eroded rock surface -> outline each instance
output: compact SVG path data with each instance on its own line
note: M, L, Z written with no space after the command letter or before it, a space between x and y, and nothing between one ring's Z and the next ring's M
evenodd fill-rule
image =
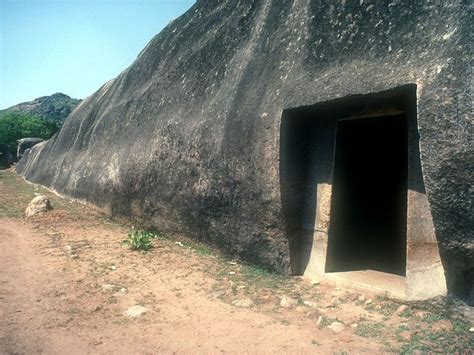
M290 258L285 216L282 210L280 170L280 127L282 110L360 94L374 93L409 84L416 85L417 120L423 178L447 275L449 290L467 300L473 296L473 251L465 247L473 237L472 184L472 116L470 40L471 20L468 2L415 2L407 0L377 3L370 1L273 1L269 0L229 1L200 0L185 14L171 23L148 44L131 66L81 103L69 117L59 133L46 143L35 146L18 164L17 170L29 180L52 188L65 195L91 202L113 215L140 220L143 226L152 226L163 231L183 232L213 244L252 263L283 272L289 272Z

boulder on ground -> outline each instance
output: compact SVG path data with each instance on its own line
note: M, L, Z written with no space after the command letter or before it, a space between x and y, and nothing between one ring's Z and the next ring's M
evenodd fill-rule
M27 217L31 217L40 213L46 212L52 209L51 203L47 197L43 195L42 195L35 197L29 204L25 211L25 216Z

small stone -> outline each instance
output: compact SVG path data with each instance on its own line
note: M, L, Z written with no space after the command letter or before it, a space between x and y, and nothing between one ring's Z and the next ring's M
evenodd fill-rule
M123 288L119 288L121 289L112 295L115 297L120 297L126 294L127 293L127 289L122 287Z
M354 323L352 324L351 325L352 328L357 328L358 326L358 324L356 323Z
M285 296L281 299L280 304L280 306L286 308L291 308L295 306L296 306L297 302L296 300L290 297Z
M347 295L347 299L351 301L356 301L358 298L358 294L356 293L350 293Z
M299 306L294 309L298 312L299 312L303 313L307 311L306 310L304 307L300 306Z
M382 309L382 305L381 304L377 304L374 308L376 310L381 310Z
M404 312L404 311L408 309L408 306L404 305L402 305L397 309L396 314L400 314Z
M474 332L474 327L471 327L469 330L469 332Z
M136 305L127 309L124 313L127 316L133 318L139 317L141 315L147 312L147 308L141 305Z
M358 296L357 300L361 302L365 302L366 300L365 296L363 295L359 295L361 296Z
M320 315L317 320L316 324L317 326L321 325L322 321L323 321L323 317Z
M220 290L212 292L209 294L211 298L219 298L225 295L226 293L227 292L223 290Z
M453 330L453 325L450 320L446 319L444 319L442 320L436 321L436 322L432 324L431 330L435 332L448 332Z
M406 331L405 331L403 332L402 332L399 334L401 338L405 340L405 341L409 341L411 337L411 336L410 332Z
M310 283L314 286L316 286L320 284L320 282L318 281L314 281Z
M344 328L344 327L343 323L336 321L327 327L330 329L335 332L341 332Z
M313 302L305 300L303 303L305 306L310 307L314 307L315 305Z
M373 303L373 300L371 299L367 299L365 302L366 305L369 305Z
M245 285L240 285L236 287L236 290L241 290L247 288L247 286Z
M419 311L415 313L414 316L420 319L423 319L425 317L426 313L427 312L421 311Z
M102 290L105 291L110 291L114 290L115 286L116 285L110 284L103 284L102 286Z
M253 300L248 298L244 299L238 300L234 300L232 303L235 307L242 308L249 308L253 306L254 304Z
M228 271L228 275L233 275L237 274L233 271L230 271L229 273Z

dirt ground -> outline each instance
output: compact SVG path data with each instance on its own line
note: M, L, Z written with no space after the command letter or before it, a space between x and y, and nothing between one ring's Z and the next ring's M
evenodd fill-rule
M42 353L51 354L70 354L231 353L367 353L424 351L461 352L474 348L472 325L444 301L434 303L403 304L389 299L342 290L323 284L312 284L304 280L275 275L230 259L207 247L182 237L162 236L154 240L154 248L147 252L130 251L121 245L131 227L112 221L89 207L62 199L39 187L26 183L11 170L1 170L0 179L0 354ZM54 210L29 219L23 218L23 211L35 193L44 193L51 199Z

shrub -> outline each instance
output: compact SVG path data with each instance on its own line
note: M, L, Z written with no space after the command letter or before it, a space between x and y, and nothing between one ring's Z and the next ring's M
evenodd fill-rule
M132 229L128 234L128 239L123 240L122 244L129 247L132 250L140 250L147 251L153 247L153 239L157 236L153 233L148 231L141 231Z
M19 139L29 137L33 137L45 139L49 139L58 129L55 123L46 121L34 116L19 112L4 112L0 114L0 144L6 144L16 149L16 141Z

